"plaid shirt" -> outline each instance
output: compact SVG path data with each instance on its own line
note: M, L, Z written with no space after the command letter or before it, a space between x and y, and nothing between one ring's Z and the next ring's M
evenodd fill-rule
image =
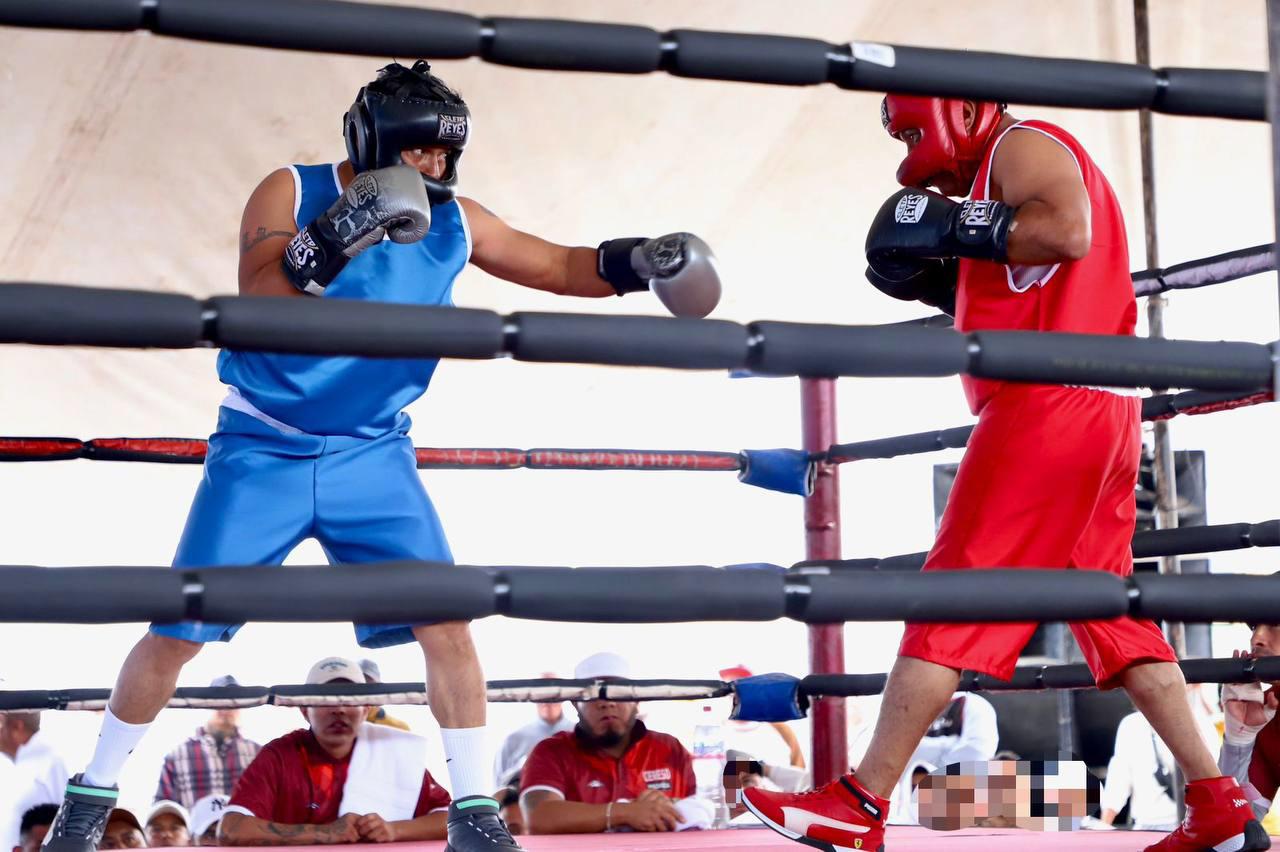
M261 745L243 738L238 732L220 740L201 726L194 735L165 757L155 799L175 801L190 809L198 799L211 794L229 795L245 769L261 749Z

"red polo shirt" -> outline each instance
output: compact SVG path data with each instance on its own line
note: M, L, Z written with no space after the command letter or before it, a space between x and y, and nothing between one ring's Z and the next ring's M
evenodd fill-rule
M529 755L522 773L521 794L539 789L557 792L568 801L601 804L619 800L633 800L646 790L659 790L670 798L678 800L695 794L696 786L691 756L679 741L670 735L648 731L642 722L636 721L631 741L621 758L615 758L585 745L574 731L561 732L539 742Z
M259 818L286 824L326 824L336 820L349 768L350 755L340 760L334 759L319 745L309 728L291 732L267 744L245 770L234 788L229 805L244 808ZM422 786L414 813L416 817L447 808L451 800L450 794L434 780L429 771L424 771Z

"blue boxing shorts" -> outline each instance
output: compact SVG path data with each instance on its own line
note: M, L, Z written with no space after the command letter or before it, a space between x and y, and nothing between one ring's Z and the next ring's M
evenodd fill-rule
M413 445L407 435L408 417L401 417L402 426L378 437L321 436L282 431L250 415L224 406L220 411L217 431L210 437L203 472L172 566L183 569L252 564L279 565L304 538L318 539L331 564L363 563L409 559L451 563L453 559L440 522L418 475ZM241 625L186 621L150 626L154 634L195 642L229 641ZM410 625L355 625L357 642L368 649L415 642Z

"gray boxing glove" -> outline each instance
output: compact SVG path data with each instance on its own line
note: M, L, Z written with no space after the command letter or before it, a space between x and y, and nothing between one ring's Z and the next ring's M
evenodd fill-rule
M718 304L722 291L714 255L705 241L693 234L680 232L653 239L635 238L611 240L601 244L598 250L598 274L612 285L619 295L650 289L674 316L699 318L707 316Z
M366 249L380 242L385 234L398 243L412 243L420 240L430 231L431 211L426 188L418 171L404 164L358 173L335 203L295 235L287 246L282 262L285 274L298 290L319 296L351 259Z

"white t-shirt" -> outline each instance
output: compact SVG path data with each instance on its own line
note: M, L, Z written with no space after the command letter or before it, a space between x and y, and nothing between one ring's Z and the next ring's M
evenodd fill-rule
M1101 807L1119 812L1128 801L1135 829L1170 831L1179 824L1175 803L1157 778L1157 769L1164 769L1172 783L1175 762L1167 746L1154 733L1149 723L1141 713L1135 712L1123 718L1117 729L1114 752L1108 766L1107 778L1101 795ZM1197 715L1196 720L1199 731L1211 749L1216 749L1217 734L1210 721Z
M891 797L889 824L912 825L918 824L917 803L911 783L912 772L919 766L929 772L956 762L990 761L998 748L998 733L995 709L984 697L971 693L955 693L950 704L934 722L911 758Z
M15 761L10 761L6 756L0 755L0 850L7 850L17 845L22 814L31 807L42 804L61 804L69 775L61 757L49 746L42 732L37 731L28 742L17 750Z

